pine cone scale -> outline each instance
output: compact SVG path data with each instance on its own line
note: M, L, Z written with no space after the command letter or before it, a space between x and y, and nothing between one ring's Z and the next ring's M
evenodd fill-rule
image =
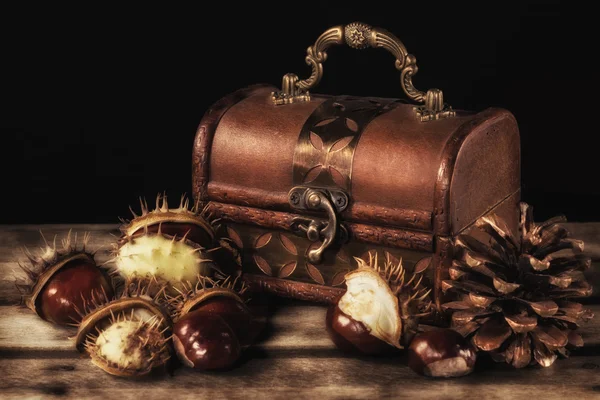
M526 304L538 315L542 317L551 317L556 314L559 308L557 303L551 300L549 300L534 302L526 301L528 300L518 299L522 302Z
M496 299L495 297L492 297L480 295L473 293L469 293L469 300L474 306L485 308L491 305Z
M556 349L566 346L568 342L568 335L564 332L554 326L551 325L543 328L539 326L534 329L531 334L535 338L548 347Z
M490 288L482 284L475 282L448 281L447 281L442 281L442 289L444 292L450 289L461 291L464 293L468 294L472 292L479 294L494 296L495 294L492 288Z
M480 261L488 261L494 264L501 265L509 260L498 252L476 239L470 236L466 235L459 235L456 240L456 245L462 248L470 251L478 255L482 260Z
M479 274L487 277L492 278L502 271L502 267L498 265L486 261L482 261L470 255L470 253L466 253L463 262L468 266L470 271L473 271ZM457 263L455 268L460 268L462 267L461 263Z
M522 285L513 283L507 282L497 276L493 278L493 284L495 289L502 294L506 295L512 293L521 287L521 286Z
M521 257L520 262L523 268L530 266L533 270L538 271L544 271L549 269L551 265L550 261L540 260L531 255L527 254Z
M582 347L584 344L582 337L577 333L574 331L570 331L568 337L568 344L574 347Z
M591 259L587 256L579 254L571 257L561 257L550 260L550 267L548 273L556 274L561 272L572 271L584 271L590 268L591 264Z
M485 320L477 322L473 321L466 323L462 325L454 325L451 327L465 337L469 336L470 335L478 329L480 328L482 322L483 323L488 320L486 318Z
M453 302L449 302L442 305L443 309L448 310L466 310L470 309L474 306L473 305L464 301L451 301Z
M539 320L535 317L528 316L526 315L518 314L516 315L505 315L504 318L511 328L515 333L524 333L529 332L536 328Z
M506 339L510 337L512 333L510 326L502 320L494 319L490 319L482 325L473 338L473 343L480 349L486 351L491 351L500 348Z
M551 350L533 337L532 336L533 349L534 349L533 353L535 361L539 364L544 367L548 367L552 365L558 356Z
M517 249L517 245L512 237L506 224L498 218L494 216L487 216L479 219L475 224L475 226L481 229L496 241L496 247L492 247L496 250L502 249L504 253L512 253Z
M567 230L559 225L551 225L539 230L534 230L534 235L532 236L536 239L532 239L532 244L539 248L549 247L553 247L557 245L563 239L567 238L569 234ZM560 222L566 222L566 220L561 220ZM556 224L559 222L554 222Z
M589 297L592 293L592 287L586 282L575 282L574 284L565 289L561 289L559 288L551 290L549 293L552 297L557 298L583 297Z
M559 310L566 315L569 315L578 318L585 311L582 304L564 300L559 302L560 309Z
M462 325L475 320L485 318L493 315L497 313L496 311L492 311L485 309L471 309L469 310L457 311L453 313L452 318L452 322L456 325Z
M516 368L522 368L530 364L531 360L531 341L528 335L521 333L512 341L507 350L511 357L509 362Z
M551 285L553 285L562 288L568 288L573 280L570 276L566 275L558 275L558 276L539 274L535 274L525 273L524 278L526 284L533 285L549 287Z
M535 258L542 259L546 258L550 254L563 250L571 249L576 252L579 253L583 252L584 248L584 242L580 240L574 239L564 239L560 241L560 242L553 246L549 246L536 251L533 255Z

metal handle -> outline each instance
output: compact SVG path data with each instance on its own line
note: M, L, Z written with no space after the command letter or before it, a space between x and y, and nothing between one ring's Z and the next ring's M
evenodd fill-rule
M310 262L317 264L323 261L323 254L331 245L337 239L343 241L347 240L348 235L345 227L341 226L338 221L337 212L343 210L347 204L347 198L345 194L340 191L333 194L324 189L322 190L303 187L294 187L289 194L289 200L291 205L296 208L313 211L325 211L327 217L327 221L323 221L301 217L293 218L291 230L295 233L302 236L306 236L310 240L314 242L322 240L321 245L317 248L309 251L307 257Z
M412 78L417 72L416 58L408 53L404 45L396 36L381 28L374 28L364 23L356 22L344 26L336 26L329 29L322 34L313 45L307 49L306 63L312 68L312 74L306 79L300 80L296 74L286 74L283 78L281 91L271 93L273 103L278 105L306 101L310 101L310 95L308 90L316 86L323 77L323 64L327 58L326 50L331 46L345 43L352 48L363 49L369 47L386 49L396 57L395 66L401 73L401 87L410 99L425 105L414 108L421 121L427 121L454 116L455 114L451 107L444 103L442 90L436 89L431 89L424 93L413 86Z

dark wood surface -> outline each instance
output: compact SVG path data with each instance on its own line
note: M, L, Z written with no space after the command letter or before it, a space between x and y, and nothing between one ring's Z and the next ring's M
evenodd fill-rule
M239 364L232 371L204 373L182 368L175 371L174 376L154 375L140 379L117 378L106 374L73 350L73 329L56 327L41 320L29 310L17 306L19 295L12 282L20 273L16 262L24 262L23 246L35 249L43 244L39 229L48 237L64 234L69 230L92 232L91 249L102 247L97 256L98 261L107 260L116 225L43 225L0 226L0 398L141 398L145 399L178 398L319 398L371 398L394 397L443 399L447 398L474 399L536 398L541 399L600 398L600 223L581 224L567 224L575 237L586 240L586 250L595 261L587 275L594 285L594 295L584 301L598 316L580 329L587 345L567 359L560 359L550 368L535 367L519 370L480 357L475 372L467 377L445 380L430 379L416 375L406 365L406 358L403 354L392 357L350 357L339 352L328 339L324 326L325 309L318 305L272 298L269 328L260 342L246 352Z

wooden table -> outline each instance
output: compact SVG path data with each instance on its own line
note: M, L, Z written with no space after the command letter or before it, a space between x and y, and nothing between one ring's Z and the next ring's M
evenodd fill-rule
M94 366L73 349L73 343L69 338L75 330L56 327L41 320L29 310L15 305L19 300L19 294L13 284L14 274L18 274L17 261L25 262L22 246L35 248L43 244L39 229L48 237L71 230L92 232L91 248L104 246L97 256L98 261L106 261L116 229L115 225L90 225L0 226L0 398L49 398L53 397L118 399L139 398L147 400L155 398L278 398L287 399L310 398L367 398L396 397L441 399L446 398L461 398L492 399L496 398L561 399L600 398L600 223L582 224L567 224L575 237L586 240L586 250L596 260L587 275L594 285L595 294L584 301L597 317L580 330L587 345L567 359L559 360L549 368L531 367L519 371L480 357L475 372L467 377L445 380L438 380L418 376L407 367L405 356L381 358L347 356L338 351L328 339L324 326L325 309L321 306L276 299L268 333L263 341L246 352L240 366L228 372L204 373L183 368L176 370L174 376L162 375L133 379L112 377Z

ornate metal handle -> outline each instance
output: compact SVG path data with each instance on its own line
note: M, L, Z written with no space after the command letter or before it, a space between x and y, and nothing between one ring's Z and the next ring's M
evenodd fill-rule
M418 103L425 104L414 108L421 121L427 121L454 116L455 114L451 107L444 103L442 90L436 89L431 89L424 93L413 86L412 78L417 72L416 58L408 53L404 45L396 36L381 28L374 28L364 23L356 22L344 26L336 26L329 29L322 34L313 45L307 49L306 63L312 68L312 74L306 79L300 80L296 74L286 74L283 78L281 91L272 93L272 101L276 104L289 104L294 102L309 101L310 97L309 89L315 87L323 77L323 64L327 58L326 50L333 45L337 45L345 43L352 48L363 49L369 47L386 49L396 57L395 66L401 73L401 86L408 97Z
M324 240L318 248L310 250L307 256L310 262L317 264L321 262L323 258L323 254L331 245L337 239L343 241L347 240L348 235L346 229L338 223L337 211L342 211L346 207L348 199L346 195L341 191L333 193L326 190L314 189L303 187L294 187L289 194L289 200L292 207L312 211L325 211L327 215L327 222L313 219L300 217L294 219L292 225L292 231L301 236L305 236L310 240L314 242L320 240Z

